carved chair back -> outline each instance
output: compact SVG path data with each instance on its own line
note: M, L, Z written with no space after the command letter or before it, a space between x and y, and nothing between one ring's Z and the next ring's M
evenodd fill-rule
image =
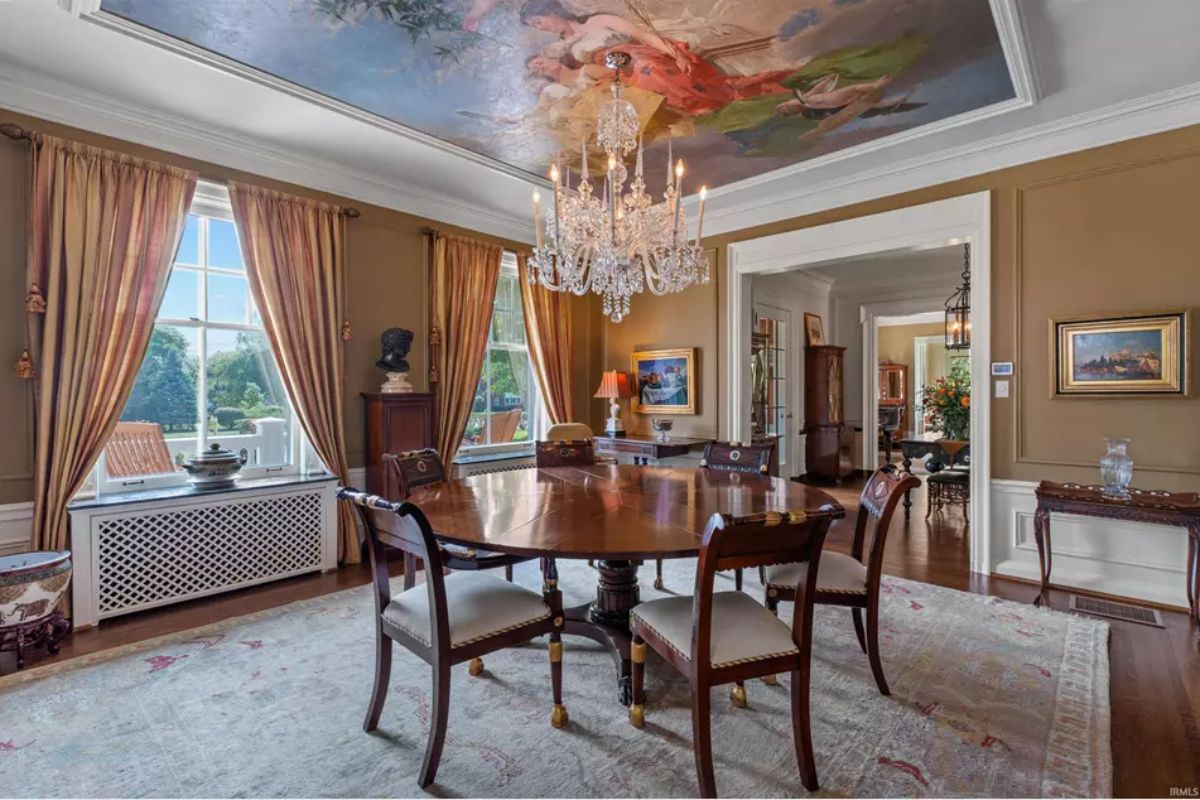
M739 517L718 513L709 520L701 545L696 576L696 589L693 604L693 630L692 645L693 663L699 664L707 660L695 661L695 653L709 653L715 573L722 571L782 563L808 562L809 566L805 588L807 597L812 598L815 591L821 550L830 524L841 508L830 504L816 513L794 512L768 512ZM802 614L795 614L793 622L793 636L804 636Z
M535 451L537 467L584 466L591 466L596 462L591 438L571 441L537 441Z
M448 476L440 455L435 449L427 448L419 450L406 451L395 454L383 454L385 469L391 469L402 498L410 496L413 490L419 487L435 483L445 482Z
M737 442L719 442L713 441L706 444L701 463L702 468L734 472L768 474L775 444L772 440L761 444L744 444Z
M450 641L442 554L427 518L417 505L406 501L395 502L348 487L340 487L337 492L338 500L351 504L365 532L372 574L376 606L377 625L382 627L382 613L392 598L385 547L395 548L424 561L430 613L431 640L428 645L412 637L404 637L406 646L418 652L438 653L440 642L448 649Z
M873 474L862 489L851 552L854 558L868 566L868 587L877 585L882 566L882 559L888 531L894 510L906 491L921 487L920 479L902 471L892 464L886 464ZM868 562L864 560L864 548L868 525L872 528Z

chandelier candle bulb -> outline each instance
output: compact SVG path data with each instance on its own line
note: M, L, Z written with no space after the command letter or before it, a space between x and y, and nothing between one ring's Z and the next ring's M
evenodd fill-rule
M704 212L707 190L706 186L702 186L699 195L700 196L698 214L697 233L695 243L698 246L702 237L702 231L704 216Z

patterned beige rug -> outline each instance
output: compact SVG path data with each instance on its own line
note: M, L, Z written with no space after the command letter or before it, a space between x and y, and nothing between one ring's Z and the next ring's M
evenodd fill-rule
M378 736L360 732L372 670L371 596L365 586L117 651L0 678L0 796L186 796L219 797L420 796L416 782L428 721L429 668L400 649ZM822 794L840 796L1110 796L1111 788L1108 625L1098 621L887 577L881 633L892 697L879 696L845 609L818 609L813 688L815 749ZM455 668L447 747L432 795L454 797L695 796L687 684L654 657L648 665L647 725L633 730L615 699L613 663L595 644L569 636L564 661L568 729L551 729L548 669L544 641L491 656L480 679ZM804 795L794 763L786 678L777 686L749 683L749 709L739 710L714 697L714 744L718 790L724 796L791 797ZM594 573L580 562L562 564L563 585L573 601L583 602L594 585ZM691 586L694 562L668 564L667 587ZM533 586L536 568L522 564L518 578Z

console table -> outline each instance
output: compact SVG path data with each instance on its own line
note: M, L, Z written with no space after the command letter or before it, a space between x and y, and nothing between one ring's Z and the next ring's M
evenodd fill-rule
M1105 496L1100 486L1042 481L1036 489L1037 504L1034 519L1034 530L1039 559L1040 589L1034 605L1046 604L1050 584L1052 557L1049 515L1054 512L1182 527L1188 531L1188 548L1186 569L1189 615L1192 620L1200 619L1200 583L1196 570L1200 562L1200 494L1130 489L1128 499L1116 499Z
M683 455L696 448L701 448L711 440L707 439L670 436L665 442L656 434L639 434L631 433L624 436L598 435L594 436L595 451L599 455L612 456L627 455L632 456L634 465L647 465L652 461Z
M947 467L963 462L970 454L969 444L957 449L951 455L939 443L939 439L928 434L924 436L900 439L896 443L901 449L903 470L909 475L913 474L911 467L913 461L927 455L934 456L926 464L926 468L929 473L936 473ZM910 517L911 507L911 490L905 492L903 502L906 520Z

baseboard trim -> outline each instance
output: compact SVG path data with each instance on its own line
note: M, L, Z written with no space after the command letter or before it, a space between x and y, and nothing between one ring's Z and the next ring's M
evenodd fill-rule
M1074 586L1067 586L1051 583L1050 588L1053 590L1098 598L1107 600L1134 604L1162 610L1187 614L1189 610L1186 606L1137 597L1133 597L1104 592L1093 589ZM993 572L989 577L993 579L997 579L1035 587L1040 587L1040 582L1036 579L1008 573Z

